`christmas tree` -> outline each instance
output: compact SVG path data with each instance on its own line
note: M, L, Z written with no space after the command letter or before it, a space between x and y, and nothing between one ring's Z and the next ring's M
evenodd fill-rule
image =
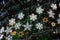
M59 28L60 24L60 0L0 0L0 40L60 40L60 26Z

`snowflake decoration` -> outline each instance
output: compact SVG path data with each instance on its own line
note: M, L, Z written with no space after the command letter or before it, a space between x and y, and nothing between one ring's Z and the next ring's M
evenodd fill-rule
M24 17L24 14L22 12L18 14L18 18L21 19L25 18Z
M55 13L51 12L53 11L51 10L48 12L49 16L50 17L54 18Z
M11 18L9 21L9 26L12 26L16 23L14 18Z
M57 19L58 24L60 24L60 18Z
M6 34L9 34L12 30L13 27L5 27L8 29L5 30Z
M57 5L56 4L52 4L51 6L55 11L57 9Z
M40 30L43 29L43 24L39 23L37 23L36 26L36 28Z
M57 15L60 17L60 14Z
M0 34L0 40L2 39L4 35L2 34Z
M37 8L36 7L36 12L39 14L43 13L44 9L41 8L41 6Z
M10 35L9 34L6 38L6 40L12 40L12 36Z
M30 20L35 21L37 19L37 15L33 14L31 15L30 16Z
M32 25L29 25L28 21L26 24L27 25L22 25L26 28L23 30L30 30Z
M4 28L3 26L0 30L0 33L4 32Z
M19 22L15 24L14 28L16 29L20 29L21 24L19 23L21 22Z

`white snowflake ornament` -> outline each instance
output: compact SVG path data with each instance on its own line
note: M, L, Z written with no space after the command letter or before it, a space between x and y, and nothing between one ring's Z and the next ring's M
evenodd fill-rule
M32 25L29 25L28 21L26 24L27 25L23 25L25 29L24 28L24 32L25 30L29 30L30 31Z
M40 30L43 29L43 24L39 23L37 23L36 26L36 28Z
M14 28L16 29L20 29L21 24L19 23L21 22L19 22L15 24Z
M60 19L60 14L58 15L59 17Z
M36 7L36 12L39 14L43 13L44 9L41 8L41 6L37 8Z
M24 16L23 12L22 12L18 14L18 18L21 19L25 18L24 17Z
M2 34L0 34L0 40L2 39L4 35Z
M5 27L8 29L5 30L6 34L10 34L8 33L12 32L12 28L14 27Z
M57 9L57 5L52 3L51 6L55 11Z
M0 33L4 32L4 28L3 26L0 30Z
M9 21L9 26L12 26L16 23L14 18L11 18Z
M54 18L55 12L54 14L52 10L50 10L49 12L48 10L49 17L50 17Z
M12 40L12 36L10 35L9 34L6 38L6 40Z
M60 18L57 19L58 24L60 24Z
M30 15L30 20L34 21L37 20L37 15L33 14Z

